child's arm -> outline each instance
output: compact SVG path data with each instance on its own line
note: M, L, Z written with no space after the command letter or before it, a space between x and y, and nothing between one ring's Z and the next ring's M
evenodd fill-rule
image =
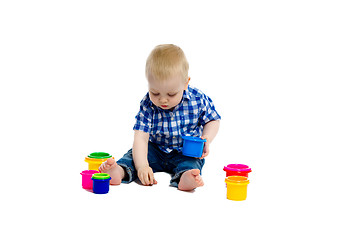
M153 172L149 165L147 158L149 134L142 131L136 130L135 131L133 147L132 153L133 151L133 160L140 180L143 185L150 185L158 183L155 181Z
M205 143L203 153L201 157L202 158L206 157L209 153L209 146L217 134L219 129L220 124L220 120L213 120L215 121L211 121L205 124L203 130L202 139L206 139L207 140Z

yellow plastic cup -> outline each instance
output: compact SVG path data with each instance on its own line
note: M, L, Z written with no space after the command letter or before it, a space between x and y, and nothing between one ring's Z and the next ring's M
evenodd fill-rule
M247 196L247 186L249 183L249 181L247 177L241 176L230 176L226 178L225 181L227 185L227 199L231 200L238 201L246 200Z
M98 170L101 164L107 160L108 159L110 158L108 158L100 159L85 157L85 162L89 163L88 164L88 170ZM110 157L113 159L114 159L114 157Z

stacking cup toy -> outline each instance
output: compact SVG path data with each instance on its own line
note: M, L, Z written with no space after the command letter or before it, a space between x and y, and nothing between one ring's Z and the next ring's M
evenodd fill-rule
M93 193L100 194L105 194L109 192L110 181L111 179L110 175L106 173L96 173L92 175L93 185Z
M248 177L248 173L252 172L251 171L251 167L250 169L248 165L240 164L229 164L222 169L225 171L226 171L226 177L231 176L241 176Z
M93 183L91 178L94 173L99 173L99 171L93 170L85 170L80 173L82 176L82 187L85 189L92 189L93 187Z
M107 160L107 159L112 158L113 158L112 155L109 154L104 152L96 152L92 153L86 157L85 158L85 162L87 162L89 166L88 169L91 170L98 170L101 164Z
M206 139L202 139L198 137L184 136L183 137L183 147L182 154L186 156L194 157L198 158L202 156L204 144L205 141L206 143Z
M231 200L240 201L245 200L247 196L247 186L249 183L249 179L248 181L247 177L241 176L230 176L226 178L225 181L227 185L227 199Z

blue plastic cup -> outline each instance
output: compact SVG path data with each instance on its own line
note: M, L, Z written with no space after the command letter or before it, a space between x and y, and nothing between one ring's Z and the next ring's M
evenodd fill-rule
M206 139L202 139L198 137L184 136L183 137L183 149L182 151L183 155L187 156L194 157L198 158L202 156L203 152L204 144L206 141Z
M93 185L93 193L100 194L105 194L109 192L110 181L111 179L110 175L106 173L96 173L92 175Z

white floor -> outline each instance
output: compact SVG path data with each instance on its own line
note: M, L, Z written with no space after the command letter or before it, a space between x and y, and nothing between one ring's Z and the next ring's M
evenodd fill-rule
M317 173L321 168L307 169L306 174L302 176L304 166L300 164L299 169L276 162L273 167L263 163L248 162L253 170L249 177L248 196L246 201L231 201L226 199L225 174L222 170L224 162L208 157L203 176L206 185L191 192L183 192L169 186L170 176L165 173L156 173L157 185L147 187L134 183L111 186L108 194L98 195L82 189L80 172L87 164L80 159L70 166L65 168L56 163L55 170L50 172L32 171L28 174L28 185L24 179L18 183L19 172L13 171L11 175L16 186L2 188L3 197L8 200L2 206L2 217L5 223L4 231L11 234L11 239L17 239L24 236L46 237L50 239L59 239L66 236L81 239L91 239L105 237L128 236L133 238L154 239L173 239L181 235L185 237L211 237L219 239L235 238L246 239L258 238L273 239L301 239L315 237L337 239L342 236L341 223L343 209L342 204L343 198L339 184L340 176L323 177L321 172ZM45 166L52 167L51 163ZM313 169L314 173L307 172Z

